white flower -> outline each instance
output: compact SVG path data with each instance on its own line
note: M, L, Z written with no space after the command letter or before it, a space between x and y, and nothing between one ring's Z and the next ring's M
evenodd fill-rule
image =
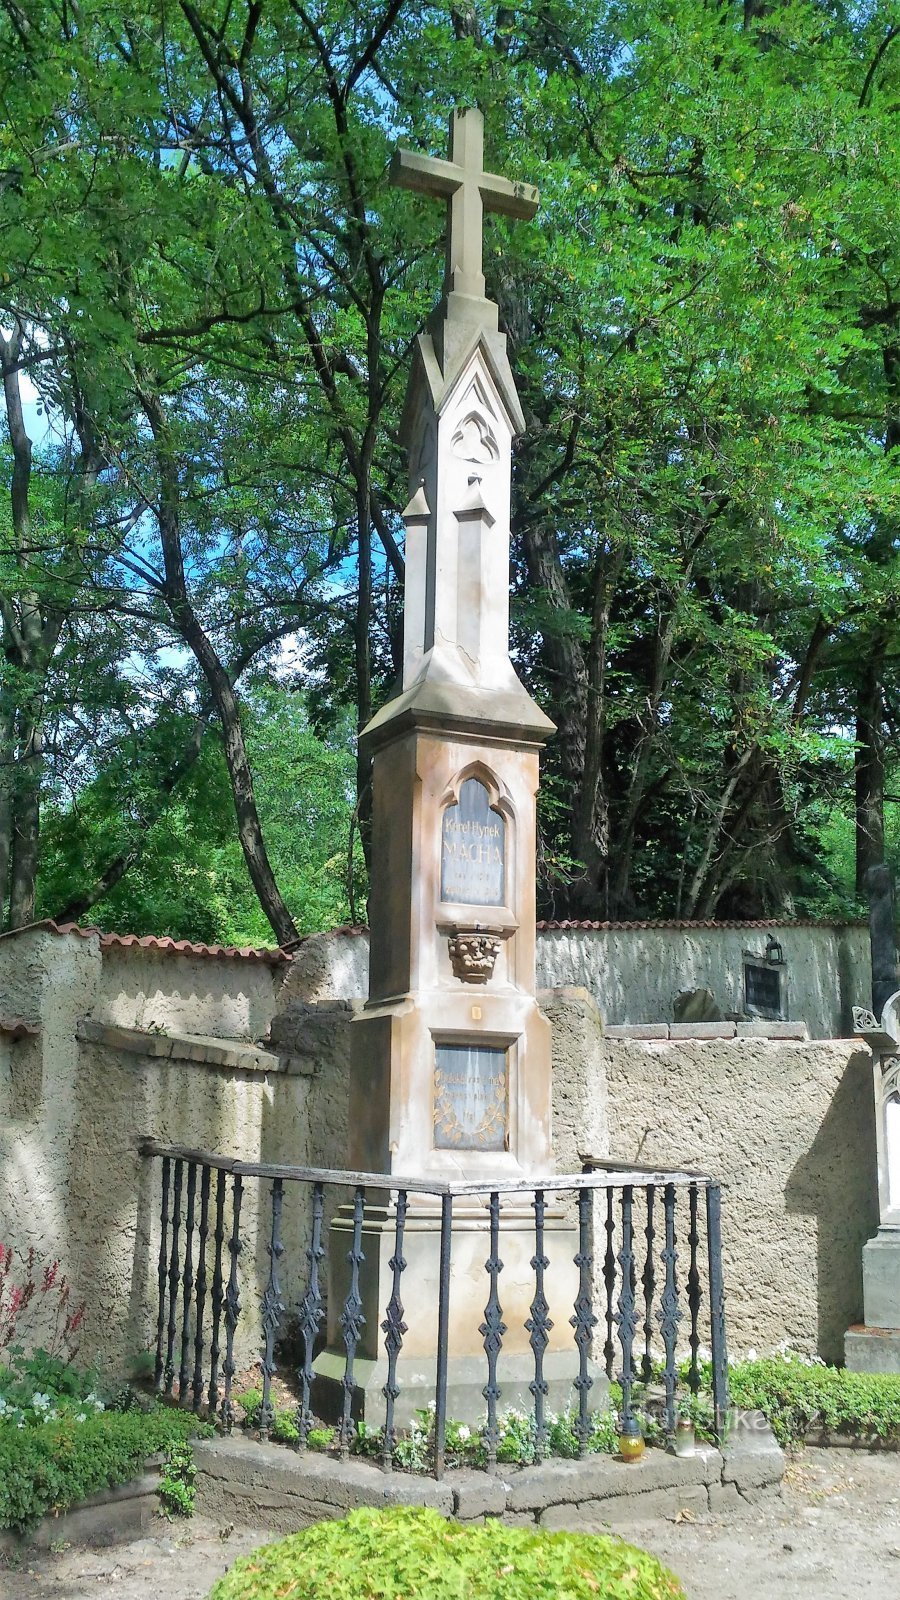
M747 1352L746 1359L749 1361L755 1361L758 1359L756 1349L749 1349Z
M471 1436L470 1430L468 1426L464 1424L461 1424L458 1430L458 1437L461 1442L467 1441Z
M83 1422L87 1420L86 1413L80 1412L75 1415L75 1422Z

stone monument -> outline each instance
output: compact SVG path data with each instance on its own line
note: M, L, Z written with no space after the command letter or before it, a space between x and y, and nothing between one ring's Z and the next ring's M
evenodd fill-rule
M845 1336L846 1367L858 1371L900 1373L900 990L888 998L879 1023L872 1011L854 1007L854 1032L866 1041L873 1053L873 1064L880 1223L878 1233L863 1248L864 1325L849 1330Z
M535 1000L535 809L540 749L554 726L523 688L509 657L510 446L525 426L495 305L486 297L482 265L482 217L485 209L528 220L539 206L536 189L484 171L482 115L459 109L452 116L449 161L398 151L392 181L447 203L448 218L444 295L416 347L402 422L409 463L402 683L361 735L374 758L369 1000L353 1026L349 1165L356 1170L438 1179L497 1180L546 1175L552 1169L550 1030ZM480 1330L487 1296L485 1194L454 1209L450 1310L449 1413L468 1420L483 1411L484 1352ZM440 1229L438 1201L411 1197L401 1289L409 1326L400 1360L398 1417L425 1403L434 1386ZM527 1400L533 1369L525 1326L534 1289L532 1212L527 1198L502 1208L503 1403ZM356 1364L358 1410L382 1408L385 1361L379 1327L391 1289L394 1220L385 1194L379 1207L367 1195L361 1280L365 1326ZM559 1213L547 1214L546 1288L555 1327L544 1363L553 1405L566 1403L575 1369L570 1315L576 1291L573 1230ZM332 1225L329 1347L316 1367L337 1381L344 1364L338 1322L351 1217L345 1209Z

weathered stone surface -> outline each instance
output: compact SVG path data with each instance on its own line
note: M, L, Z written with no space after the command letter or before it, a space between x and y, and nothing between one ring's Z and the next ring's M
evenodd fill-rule
M613 1040L604 1040L612 1155L652 1165L695 1167L721 1177L728 1345L734 1356L773 1348L786 1337L834 1362L843 1359L845 1331L862 1318L862 1247L877 1227L871 1057L850 1040L795 1042L755 1038L661 1045ZM665 1118L652 1109L665 1105Z
M561 989L541 991L538 997L540 1008L552 1027L552 1115L557 1171L576 1172L581 1168L580 1154L587 1151L609 1152L609 1134L606 1081L603 1053L603 1021L595 1001L586 989L570 985Z
M445 1481L453 1492L453 1507L455 1516L462 1521L480 1519L488 1515L501 1515L506 1509L509 1485L502 1477L494 1477L484 1472L462 1470L448 1473Z
M224 1069L266 1073L314 1071L313 1064L302 1059L282 1056L243 1041L171 1031L164 1033L118 1026L82 1018L77 1024L76 1035L79 1040L143 1058L191 1062Z
M677 1024L696 1023L720 1023L726 1020L723 1015L722 1010L712 991L707 986L684 990L676 996L673 1007L673 1019Z
M742 1493L770 1485L780 1486L784 1470L784 1455L762 1413L757 1410L739 1413L723 1452L722 1482L726 1484L734 1483Z
M26 1536L0 1531L0 1553L15 1557L29 1550L46 1550L62 1542L95 1545L105 1545L133 1539L148 1529L159 1508L159 1472L147 1471L139 1478L103 1491L58 1514L45 1516Z
M605 1031L605 1036L610 1039L652 1040L669 1041L669 1024L664 1022L608 1026Z
M809 1037L809 1031L805 1022L752 1020L752 1021L736 1023L736 1037L741 1038L760 1038L765 1039L806 1041Z
M874 1373L893 1374L900 1373L900 1329L893 1330L875 1327L858 1326L849 1330L845 1336L845 1354L846 1366L851 1370L863 1373Z
M688 1510L696 1514L708 1510L708 1491L705 1486L698 1485L680 1489L660 1488L613 1498L593 1500L574 1505L561 1505L546 1508L539 1516L539 1525L547 1530L580 1532L627 1531L642 1519L675 1516L681 1510Z
M732 1022L699 1022L695 1023L672 1023L668 1031L671 1041L690 1040L710 1040L735 1038L736 1025Z
M640 1462L627 1464L612 1456L598 1455L582 1461L548 1461L537 1467L524 1468L510 1480L511 1486L508 1501L510 1509L533 1509L538 1511L555 1504L576 1504L625 1495L640 1495L660 1489L679 1490L720 1478L721 1458L716 1451L703 1451L690 1458L677 1458L662 1451L647 1451Z
M277 1533L301 1527L324 1516L340 1516L360 1505L379 1506L398 1504L429 1506L448 1516L453 1513L454 1495L449 1485L423 1476L385 1474L371 1464L359 1461L339 1462L315 1453L300 1457L282 1447L234 1437L199 1442L195 1447L198 1509L208 1516L227 1512L233 1521L245 1517L247 1525L259 1525L259 1510L265 1510L266 1520Z
M743 1502L736 1483L729 1483L710 1484L708 1490L710 1512L717 1513L730 1514L738 1509Z

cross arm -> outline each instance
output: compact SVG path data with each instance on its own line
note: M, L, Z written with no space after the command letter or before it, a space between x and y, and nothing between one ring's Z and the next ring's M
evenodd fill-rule
M399 148L392 157L390 179L393 184L435 197L448 198L468 179L475 178L485 210L500 213L522 220L530 220L536 214L539 203L539 193L536 187L524 182L512 181L498 175L485 173L479 175L469 174L455 162L426 156Z
M393 153L390 170L390 182L395 185L436 197L449 197L457 190L464 176L460 168L450 161L421 155L404 149L398 149Z

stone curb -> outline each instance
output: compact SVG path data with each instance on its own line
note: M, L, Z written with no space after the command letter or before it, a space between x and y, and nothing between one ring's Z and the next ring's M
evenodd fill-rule
M158 1508L159 1468L146 1472L140 1477L100 1492L56 1514L48 1514L26 1535L0 1531L0 1553L15 1557L28 1551L47 1550L59 1542L100 1545L131 1541L145 1532Z
M286 1533L324 1518L339 1518L355 1506L422 1505L467 1522L496 1516L507 1524L563 1528L624 1527L643 1516L675 1515L680 1509L724 1511L741 1509L779 1492L785 1459L766 1426L751 1421L738 1429L724 1452L702 1447L691 1457L678 1458L659 1450L648 1451L639 1463L627 1464L602 1454L581 1461L551 1460L533 1467L502 1467L493 1475L469 1469L450 1470L442 1481L402 1472L385 1474L376 1463L355 1459L344 1462L318 1454L299 1455L288 1449L235 1436L199 1442L194 1446L198 1511L246 1526L259 1526L261 1513L273 1533Z

